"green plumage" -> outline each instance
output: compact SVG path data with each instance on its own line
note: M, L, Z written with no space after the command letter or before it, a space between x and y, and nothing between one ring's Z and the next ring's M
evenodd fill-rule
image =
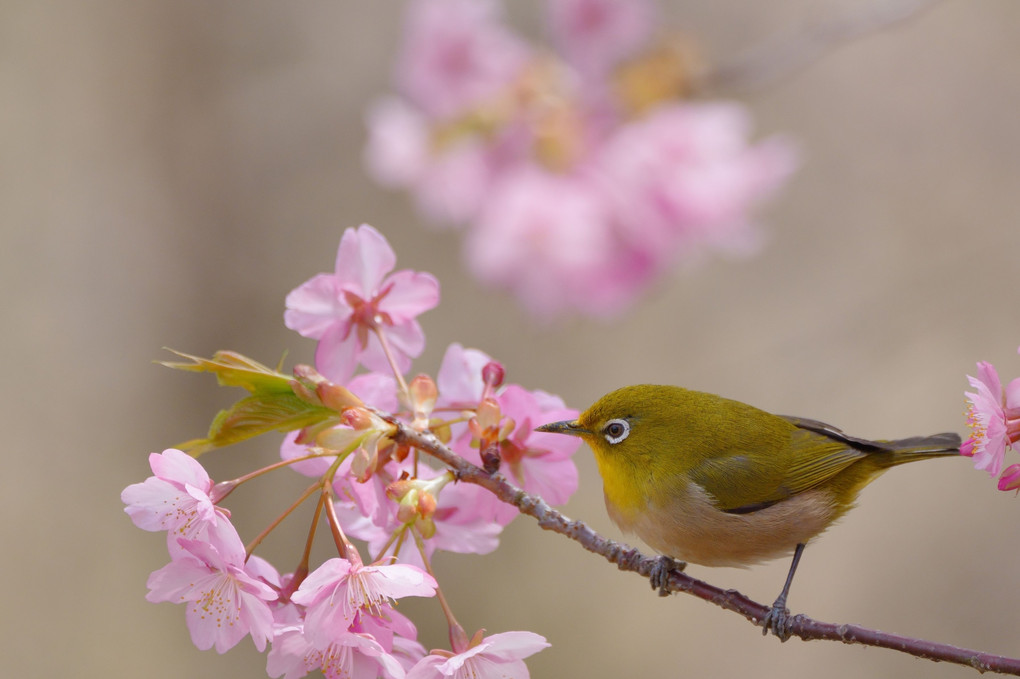
M600 399L578 419L578 424L592 433L592 445L610 468L622 465L644 471L638 474L646 499L669 491L661 486L691 480L707 490L722 511L741 513L767 506L812 488L826 487L849 506L861 488L887 468L910 461L932 457L958 455L959 437L952 433L892 441L872 441L852 437L829 425L809 419L773 415L747 404L706 393L662 385L636 385L617 390ZM616 445L609 445L597 430L614 417L630 422L630 436Z

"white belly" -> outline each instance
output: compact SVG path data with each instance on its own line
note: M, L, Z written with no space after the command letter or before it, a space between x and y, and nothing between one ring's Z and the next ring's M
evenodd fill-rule
M709 566L745 566L790 554L798 543L803 543L818 535L842 512L834 502L831 494L822 490L806 491L761 510L745 514L730 514L717 509L707 492L692 482L683 497L657 504L650 502L647 510L628 517L606 502L610 516L623 531L635 533L657 552L688 562Z

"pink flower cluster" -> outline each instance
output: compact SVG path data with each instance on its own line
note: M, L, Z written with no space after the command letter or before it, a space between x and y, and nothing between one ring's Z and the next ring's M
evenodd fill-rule
M336 389L340 383L353 394L328 422L289 432L281 447L282 462L231 481L215 484L197 460L176 448L149 455L153 476L122 491L127 514L140 529L166 532L170 562L148 578L148 601L185 604L187 624L196 647L224 652L249 635L260 652L268 646L267 674L292 679L320 670L328 678L529 677L523 659L549 645L540 635L524 631L467 637L446 606L452 650L424 651L413 622L396 610L393 603L406 596L443 596L429 564L435 550L483 554L496 549L501 531L518 513L479 486L455 482L452 472L429 465L419 453L396 445L388 436L394 428L379 413L395 413L419 430L432 432L465 458L487 468L496 465L509 480L555 504L565 502L577 487L577 471L572 459L578 441L533 431L539 423L576 417L557 396L504 383L504 368L480 351L453 344L448 348L435 380L422 374L407 382L405 372L426 341L415 317L438 304L438 284L431 275L406 271L391 273L396 258L385 238L367 224L343 233L334 273L317 275L287 296L286 325L318 340L316 370L303 370ZM316 518L325 515L339 555L312 569L306 552L292 573L284 574L253 553L264 534L245 547L221 502L237 486L278 468L289 468L318 480L306 497L320 497ZM363 560L348 537L363 540L372 559Z
M421 212L435 224L469 226L464 249L467 266L481 281L513 291L528 309L544 318L571 312L604 317L619 313L672 265L708 250L750 254L763 239L749 215L752 208L777 190L797 163L791 143L777 137L749 146L750 116L740 104L682 102L689 67L670 43L651 43L657 17L651 0L546 0L546 18L555 51L531 45L504 23L498 0L410 0L396 70L396 95L377 102L368 113L369 139L365 154L368 171L381 184L410 191Z
M1020 464L1012 464L1003 471L1006 448L1011 449L1020 438L1020 378L1014 379L1004 388L994 366L984 361L977 363L977 377L967 376L968 381L975 392L965 392L968 402L967 422L973 434L961 445L961 453L973 457L975 468L985 470L993 477L1001 475L997 483L1000 490L1020 490Z

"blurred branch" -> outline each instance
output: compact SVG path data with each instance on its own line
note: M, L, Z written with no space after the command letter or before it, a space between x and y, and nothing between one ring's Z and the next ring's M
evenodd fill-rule
M515 506L523 513L535 518L542 528L567 536L588 550L602 556L621 570L632 571L646 577L652 576L661 563L658 558L646 556L636 549L602 537L583 522L569 519L538 497L527 493L509 483L498 473L490 473L468 462L440 442L432 434L419 432L390 416L382 416L397 429L391 437L399 444L406 444L427 452L453 469L459 480L479 485L494 493L499 499ZM790 634L806 640L823 639L892 649L921 658L970 666L980 672L993 672L1020 676L1020 660L923 640L886 633L856 625L820 622L803 615L794 615L790 621ZM686 592L720 607L742 615L757 626L771 608L756 602L734 590L724 590L675 570L670 573L665 590Z
M763 88L789 76L815 62L827 53L848 42L910 20L936 5L941 0L888 0L862 8L858 6L844 14L819 20L774 38L729 62L709 69L698 77L695 87L699 90L719 90L746 91Z

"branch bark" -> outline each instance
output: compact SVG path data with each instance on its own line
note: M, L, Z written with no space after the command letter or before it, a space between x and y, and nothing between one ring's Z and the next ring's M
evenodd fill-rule
M635 572L649 578L659 563L659 558L645 555L635 548L604 538L583 522L567 518L539 497L530 494L511 484L499 473L490 473L470 463L455 453L429 433L417 431L392 417L383 415L396 428L392 438L398 443L415 447L431 455L451 468L459 480L482 486L537 521L540 527L563 535L577 542L588 551L598 554L622 570ZM991 672L1020 676L1020 659L990 654L946 644L886 633L857 625L829 623L815 620L804 615L796 615L791 618L790 633L804 640L829 640L891 649L921 658L969 666L980 672ZM673 571L666 586L667 590L687 593L741 615L758 627L770 607L754 601L734 589L724 590L681 572Z

